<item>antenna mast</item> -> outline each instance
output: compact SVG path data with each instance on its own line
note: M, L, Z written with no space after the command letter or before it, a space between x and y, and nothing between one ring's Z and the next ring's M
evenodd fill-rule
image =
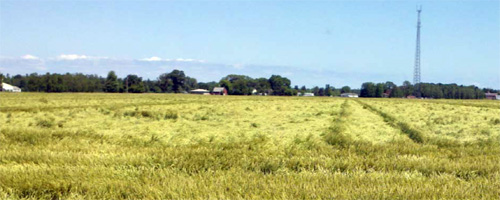
M422 6L418 7L417 6L418 19L417 26L417 30L416 49L415 61L414 70L414 76L413 81L415 86L415 90L418 94L420 91L420 83L421 79L420 66L420 29L421 27L420 14L422 10Z

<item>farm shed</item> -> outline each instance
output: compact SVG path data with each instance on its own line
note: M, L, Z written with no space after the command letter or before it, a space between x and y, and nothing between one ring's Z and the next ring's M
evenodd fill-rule
M498 94L496 93L488 93L490 92L486 93L485 94L486 99L495 100L499 98L497 98Z
M214 89L212 91L212 95L227 95L227 91L226 88L222 87L214 87Z
M303 97L304 96L314 96L314 93L304 93Z
M21 89L19 87L11 85L6 83L2 83L2 91L11 92L21 92Z
M192 90L188 93L193 94L207 95L211 93L207 90L203 89L194 89L196 90Z
M354 93L343 93L342 92L341 97L343 97L358 98L358 94Z

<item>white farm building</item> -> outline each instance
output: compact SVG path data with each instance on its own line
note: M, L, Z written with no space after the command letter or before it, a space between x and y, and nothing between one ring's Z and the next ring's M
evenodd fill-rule
M21 92L21 89L19 87L11 85L6 83L2 83L2 91L9 92Z
M195 89L190 91L189 92L189 93L194 94L209 95L210 95L210 92L208 90L202 89Z
M341 97L343 97L358 98L358 94L354 93L343 93L342 92Z

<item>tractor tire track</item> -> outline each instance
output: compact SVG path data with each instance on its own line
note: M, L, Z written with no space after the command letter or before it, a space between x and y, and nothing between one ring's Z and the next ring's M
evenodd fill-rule
M398 121L395 117L388 114L366 103L362 102L359 100L355 100L357 103L367 108L374 113L382 117L386 123L393 127L400 129L402 133L406 134L411 140L417 143L424 143L427 141L427 137L424 134L424 133L414 128L413 128L408 124L404 122Z

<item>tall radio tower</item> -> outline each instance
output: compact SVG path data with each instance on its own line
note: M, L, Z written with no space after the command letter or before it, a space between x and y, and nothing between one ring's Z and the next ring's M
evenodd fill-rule
M422 10L422 7L420 6L421 7L417 7L418 19L417 26L417 30L416 49L415 61L414 70L414 76L413 81L415 86L416 91L419 92L419 86L421 79L420 74L421 76L420 69L420 29L421 27L420 14Z

